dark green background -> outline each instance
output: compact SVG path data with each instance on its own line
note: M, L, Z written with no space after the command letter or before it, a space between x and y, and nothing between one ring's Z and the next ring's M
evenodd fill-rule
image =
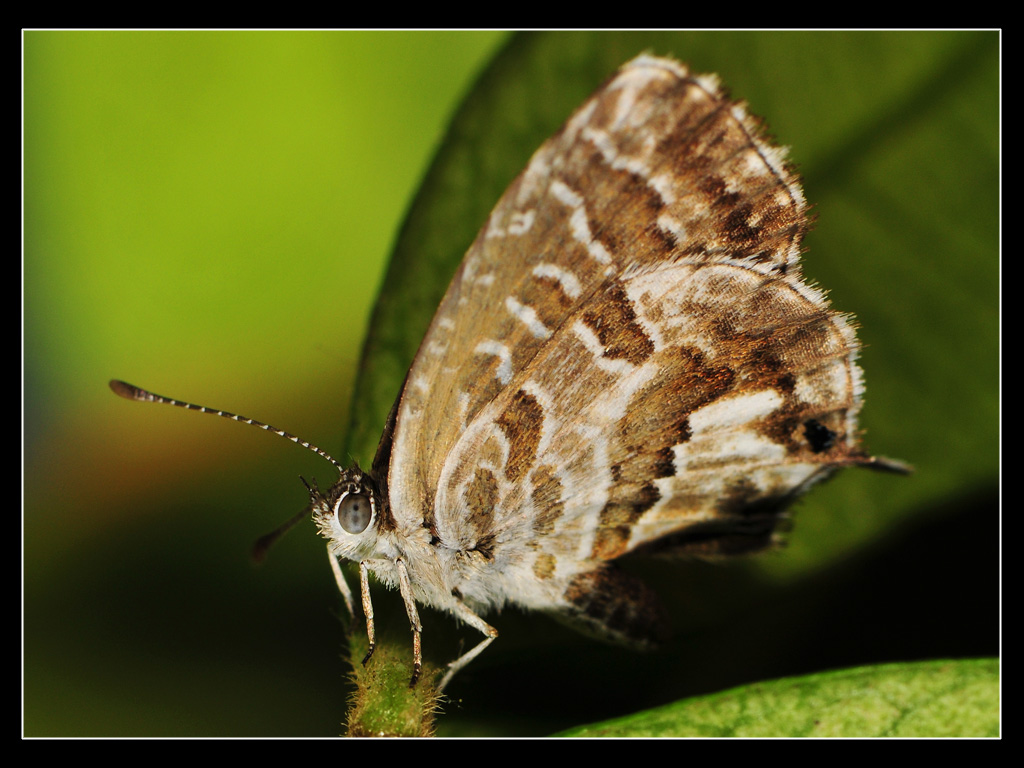
M345 701L338 606L321 544L306 525L278 546L262 570L248 566L247 544L304 504L298 473L330 480L330 467L279 440L205 417L120 401L105 389L110 376L275 423L340 455L350 392L368 314L404 212L455 109L505 35L449 33L37 33L25 34L25 733L32 735L327 735L339 732ZM437 295L502 189L534 150L615 67L643 50L674 54L702 72L717 72L791 150L818 216L804 271L861 322L868 393L863 422L871 449L915 463L912 479L849 471L800 502L789 548L738 566L660 564L647 573L669 604L678 638L659 655L640 657L580 640L543 619L511 612L492 617L503 637L453 685L447 733L542 733L753 680L858 664L998 653L998 35L994 33L572 33L516 38L473 90L402 234L360 393L353 452L365 460ZM446 617L427 616L426 652L441 662L455 655L458 638ZM398 598L381 593L376 601L383 623L405 631Z

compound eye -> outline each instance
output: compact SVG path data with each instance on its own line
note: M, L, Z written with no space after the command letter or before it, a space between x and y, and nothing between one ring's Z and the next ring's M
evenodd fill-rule
M370 500L367 496L357 493L350 493L341 499L336 506L336 513L338 521L345 531L352 534L358 534L365 530L370 522L372 511Z

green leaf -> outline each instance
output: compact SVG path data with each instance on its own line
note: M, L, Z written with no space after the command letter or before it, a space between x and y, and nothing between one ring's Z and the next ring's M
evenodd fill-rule
M546 652L523 659L504 678L485 667L518 646L503 630L509 619L493 620L503 635L452 689L475 691L478 701L497 695L482 679L474 690L472 677L541 684L554 673L571 701L599 680L611 691L647 686L649 695L721 688L742 681L917 653L933 656L996 652L998 409L998 34L990 33L554 33L519 36L495 59L462 106L402 228L370 327L354 397L349 448L365 465L372 458L384 420L449 279L496 200L535 150L606 77L641 51L676 55L698 72L714 72L765 121L801 171L818 223L806 242L805 275L828 289L835 308L858 315L868 389L862 420L870 450L915 464L917 472L909 479L848 470L798 503L788 549L720 567L697 565L637 566L661 592L676 620L677 643L652 660L614 665L603 652L572 649L572 663L560 664L557 630ZM942 624L963 626L953 638L936 626L935 601L965 620L942 614ZM504 707L520 703L540 719L544 710L501 689ZM974 528L967 553L962 549L964 524ZM879 628L895 620L898 628L886 639ZM550 716L570 717L565 708L552 704ZM424 634L428 650L437 635Z
M995 737L999 735L999 663L996 659L937 661L867 667L757 683L708 696L690 699L602 723L572 729L556 735L579 737L764 737L780 736L839 737Z
M830 291L835 307L858 315L869 397L863 420L872 449L915 463L919 474L910 482L850 471L832 488L815 492L814 507L828 507L828 516L806 523L823 536L787 559L819 567L853 544L891 529L894 516L923 514L922 506L993 482L996 473L997 377L997 35L984 33L691 33L665 34L555 33L517 38L482 76L456 117L401 231L368 334L354 405L349 447L366 465L372 457L382 425L434 311L464 253L502 192L537 148L608 75L638 52L676 53L696 71L715 71L786 146L801 172L818 220L808 240L805 273Z

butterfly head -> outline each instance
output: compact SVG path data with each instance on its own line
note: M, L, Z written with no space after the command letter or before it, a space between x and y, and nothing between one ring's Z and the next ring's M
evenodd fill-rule
M371 477L356 466L342 470L339 479L325 492L321 492L314 481L312 485L306 484L309 491L313 519L323 536L332 542L332 550L336 555L357 561L380 556L378 545L380 529L384 522L384 506L376 486Z

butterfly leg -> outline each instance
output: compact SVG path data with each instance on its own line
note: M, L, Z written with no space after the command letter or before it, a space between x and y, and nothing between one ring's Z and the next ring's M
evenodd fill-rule
M467 607L461 600L457 600L452 607L455 616L487 636L483 640L467 652L450 663L447 670L438 687L438 692L442 692L447 685L455 675L477 656L498 637L498 631Z
M328 545L328 554L331 567L338 589L342 596L349 614L351 618L355 618L352 593L342 571L338 560L331 550L330 545Z
M399 579L399 586L413 633L413 659L414 667L412 677L409 684L410 689L415 686L421 673L422 665L421 638L422 628L419 618L407 568L403 559L397 558L396 563Z
M375 635L373 611L369 588L369 570L366 561L360 561L360 582L361 600L367 627L368 643L369 648L367 653L362 660L362 665L366 665L375 650Z
M362 608L366 621L369 649L362 661L363 666L367 663L375 650L375 634L372 603L370 597L368 578L368 569L365 563L360 562L360 584ZM352 592L343 573L338 559L328 547L329 559L336 583L348 610L350 617L355 618Z

